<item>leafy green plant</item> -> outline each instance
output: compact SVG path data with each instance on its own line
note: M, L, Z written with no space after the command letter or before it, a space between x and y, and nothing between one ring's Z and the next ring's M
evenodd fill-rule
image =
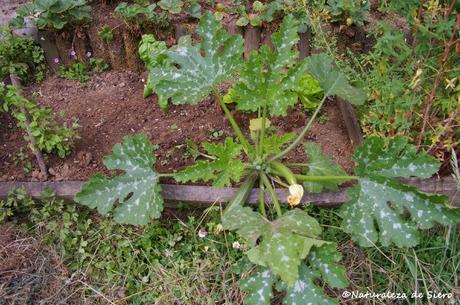
M179 14L182 10L182 8L184 4L182 0L160 0L158 3L158 4L162 9L167 11L172 14Z
M274 50L263 45L258 52L253 52L247 62L242 63L243 41L240 35L229 36L212 14L206 13L200 21L197 31L202 39L200 43L194 44L188 39L164 52L170 62L168 66L153 66L150 70L150 77L158 79L154 92L176 104L197 104L213 93L233 129L237 140L228 137L221 143L203 143L208 160L198 160L196 164L174 173L159 173L154 169L155 159L152 145L145 135L126 136L103 161L108 170L124 170L124 175L105 176L101 174L91 177L75 198L77 202L96 209L103 215L112 214L117 222L144 226L152 219L160 217L163 206L160 178L171 177L178 182L210 181L216 188L243 181L239 190L229 202L223 213L222 221L223 229L233 231L244 240L248 259L258 268L241 286L247 293L247 304L270 304L273 286L285 293L284 304L338 304L326 295L316 280L322 278L329 287L344 287L348 284L335 242L321 239L322 229L318 221L298 206L302 199L305 188L312 192L336 188L346 181L356 181L355 185L349 192L350 200L341 208L342 229L364 248L378 244L385 246L409 247L417 244L421 229L427 229L438 223L449 225L460 222L460 209L449 207L445 196L422 193L396 179L402 177L429 177L438 171L439 163L423 151L419 153L403 138L396 138L384 143L382 139L371 137L354 153L354 160L357 164L353 176L347 175L341 167L323 154L317 144L305 143L305 149L310 163L300 164L303 172L297 172L279 160L300 144L328 97L337 96L356 104L364 104L366 97L365 93L349 84L347 77L337 68L329 57L323 54L314 55L297 63L298 53L293 48L298 39L298 24L292 16L285 17L279 31L272 35ZM270 123L269 117L286 115L289 109L299 103L300 80L309 72L324 92L321 100L300 134L277 135L267 128ZM232 81L237 73L240 77L232 87L232 99L237 110L256 112L259 117L251 121L251 137L246 137L228 108L218 88L223 81ZM258 211L244 205L256 182L259 187ZM288 188L289 194L281 203L274 192L274 182ZM281 207L282 202L289 203L285 209ZM269 196L271 201L265 200L265 191Z
M58 71L59 76L66 79L79 81L79 82L83 83L91 79L90 72L99 73L110 70L110 65L100 58L93 58L95 57L89 59L88 63L78 62L74 63L68 67L61 65Z
M170 61L168 60L168 56L164 53L167 49L166 43L163 41L157 41L152 34L146 34L142 36L141 41L139 45L139 55L141 59L145 64L147 69L150 70L154 67L158 67L161 66L166 67L170 65ZM159 80L149 75L144 88L144 96L145 98L153 94L155 87ZM159 96L159 104L162 109L166 109L168 101L165 97Z
M133 4L129 4L125 2L121 2L116 8L115 11L128 22L136 24L151 23L160 27L164 28L170 25L170 17L167 13L163 12L154 12L157 7L157 3L151 3L146 0L138 0Z
M269 23L284 14L292 14L300 21L302 21L298 28L299 32L303 32L304 30L306 19L303 13L303 8L300 2L288 0L274 0L263 3L260 1L254 1L249 11L248 12L245 5L241 5L234 10L239 16L236 24L239 26L246 26L249 24L253 26L260 26L264 23Z
M460 54L457 48L460 27L454 1L448 1L443 4L435 2L428 6L421 1L411 1L403 4L396 1L388 1L389 7L385 9L403 16L410 27L411 40L388 22L380 23L372 33L376 39L376 43L371 53L363 58L360 63L364 67L363 76L370 90L371 102L367 111L362 116L362 123L367 133L387 136L404 135L412 139L419 148L423 147L441 159L447 160L451 149L460 143L460 134L456 132L460 119L459 104L460 92L458 63L460 59Z
M36 141L36 147L41 151L48 153L56 153L59 157L63 158L71 152L74 141L77 137L78 124L75 121L70 128L65 125L61 127L54 119L51 109L40 106L33 101L29 100L22 96L18 89L13 86L0 85L0 101L2 99L1 110L10 112L13 117L17 119L19 128L25 129L25 121L29 118L32 133ZM27 135L25 140L29 141ZM20 110L25 109L25 113Z
M11 35L7 28L0 29L0 80L12 74L17 75L24 82L32 80L36 80L39 81L44 79L46 67L45 68L44 52L39 46L34 43L32 39L24 38Z
M93 57L89 59L88 63L91 68L92 71L96 73L99 73L104 72L110 70L110 65L101 58L97 58Z
M91 19L91 7L87 4L86 0L35 0L32 2L21 6L16 10L17 17L10 22L10 25L17 28L21 28L25 26L25 20L32 20L39 29L54 29L61 30L68 24L76 25L89 22Z
M79 62L73 64L68 67L66 67L62 65L59 67L58 73L60 77L65 78L70 80L74 80L78 81L82 83L87 81L91 79L89 75L88 66L84 63Z
M98 37L104 41L108 42L113 40L113 34L112 29L110 26L106 25L104 25L98 33Z
M328 11L332 17L332 21L345 21L348 26L355 24L362 26L367 19L369 15L370 7L370 2L367 0L328 0L325 7Z

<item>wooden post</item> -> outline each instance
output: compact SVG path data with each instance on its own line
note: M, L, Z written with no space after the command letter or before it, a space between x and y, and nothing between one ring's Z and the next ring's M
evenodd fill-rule
M59 53L55 43L54 36L54 35L47 31L43 31L41 30L39 31L38 32L38 42L44 51L45 58L47 63L49 67L54 73L57 72L59 66L60 60Z
M246 28L244 37L245 41L244 50L244 57L247 61L252 50L257 50L259 46L260 40L260 31L258 27L254 27L250 25L249 24Z
M299 35L300 37L299 44L298 42L299 48L299 61L303 60L306 57L311 55L311 33L310 29L307 29L307 30Z
M337 97L337 101L343 118L348 135L353 147L360 145L363 141L363 136L359 124L356 113L354 109L351 104Z

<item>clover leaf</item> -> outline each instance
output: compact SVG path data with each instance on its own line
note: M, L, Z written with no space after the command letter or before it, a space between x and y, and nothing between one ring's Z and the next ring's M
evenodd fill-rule
M195 182L199 180L206 181L213 180L213 186L220 187L231 185L232 181L237 182L239 181L243 173L245 167L244 163L236 158L239 156L242 150L242 145L234 142L232 138L226 138L224 142L215 144L209 143L204 143L203 146L209 155L211 155L213 159L212 161L198 161L195 165L190 166L179 172L174 176L176 181L181 182L185 182L190 181Z
M209 11L201 19L198 26L197 31L202 41L200 44L192 45L191 41L176 46L165 52L172 64L167 67L155 67L149 71L151 79L158 79L155 90L157 94L171 99L173 104L195 104L206 98L211 91L213 86L220 84L222 81L232 79L240 66L243 47L243 40L241 36L235 35L229 37L221 25Z
M417 153L414 145L408 144L406 139L399 137L392 139L387 146L381 138L373 137L367 139L355 152L353 159L357 164L355 172L359 177L359 185L349 190L348 194L351 200L342 207L341 212L343 218L342 227L347 232L362 246L368 247L380 242L384 247L393 244L399 247L409 247L417 245L419 241L419 229L427 229L438 223L449 225L460 222L460 209L448 206L446 196L423 193L419 191L414 187L405 185L394 178L401 177L415 177L426 178L437 172L439 165L436 159L423 152Z
M76 196L74 200L91 208L97 208L98 212L105 215L113 209L114 217L117 222L136 225L145 225L151 218L159 218L163 209L163 199L160 193L159 174L152 169L155 159L153 152L154 148L145 135L140 134L138 135L123 137L123 144L116 144L113 148L112 154L104 158L103 162L106 167L111 170L121 170L126 171L124 175L109 177L100 174L90 177L89 181L85 183L81 191ZM116 201L119 204L114 208Z

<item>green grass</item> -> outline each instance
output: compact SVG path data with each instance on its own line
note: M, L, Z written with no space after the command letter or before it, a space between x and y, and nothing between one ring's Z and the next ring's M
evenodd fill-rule
M202 213L190 210L184 211L171 211L168 217L143 228L119 225L108 218L98 217L88 209L55 199L51 194L41 202L34 201L20 189L10 196L9 200L0 204L0 220L12 222L27 229L30 234L41 239L59 253L69 273L69 277L63 284L68 291L71 286L74 295L68 295L67 304L142 304L227 305L242 304L243 295L238 287L238 280L250 270L251 266L244 255L244 249L233 249L232 244L238 240L234 234L218 230L221 210L217 206L209 208ZM308 207L308 213L318 218L324 229L322 239L336 240L343 255L342 263L346 265L350 286L345 290L377 293L390 292L411 294L417 291L426 295L428 291L446 293L459 293L460 261L460 241L458 227L437 227L423 234L420 245L413 249L377 248L359 249L339 227L341 221L336 209L323 209ZM347 300L349 304L459 304L444 299L426 299L392 302L385 300ZM329 294L345 302L341 297L343 290L327 290ZM199 237L199 231L207 233L205 237ZM190 215L177 217L173 214Z

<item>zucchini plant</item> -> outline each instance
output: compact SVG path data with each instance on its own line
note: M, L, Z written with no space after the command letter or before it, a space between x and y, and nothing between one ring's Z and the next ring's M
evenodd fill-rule
M247 292L246 304L269 304L275 288L286 292L283 304L337 304L336 300L326 296L316 280L320 278L330 287L347 287L345 267L339 264L341 257L334 242L320 239L321 225L299 206L305 190L309 192L318 192L324 189L336 190L343 182L355 181L348 194L351 199L339 210L343 218L342 228L361 246L367 247L379 244L386 246L409 247L417 244L421 229L427 229L438 223L449 225L460 221L460 210L449 207L445 196L422 193L415 188L401 183L399 177L429 177L438 171L439 163L425 152L419 152L403 138L395 138L388 141L378 138L369 138L356 151L353 158L357 165L353 175L349 175L329 157L323 155L319 146L313 143L303 143L303 139L327 99L336 95L355 104L364 104L366 96L361 90L350 85L346 76L337 69L331 59L323 54L314 55L299 62L294 46L298 40L297 23L292 16L285 17L278 32L272 35L273 50L265 46L251 54L247 62L242 61L243 39L239 36L228 36L214 16L207 12L201 19L197 29L201 42L193 45L189 38L182 39L178 45L159 52L167 58L169 64L150 65L150 77L156 81L153 89L161 98L175 104L196 104L213 95L233 128L236 138L228 137L221 143L203 143L207 160L198 160L196 164L174 173L160 173L155 170L154 147L143 134L124 137L122 143L114 146L112 154L103 159L108 170L122 170L126 174L110 176L101 174L91 177L76 196L76 201L98 210L103 215L112 213L116 221L127 224L144 225L154 218L160 217L163 207L160 182L161 177L171 177L180 183L200 181L210 182L218 188L242 181L240 188L224 209L222 222L224 229L235 231L245 241L248 259L257 266L251 276L241 282L242 289ZM307 74L311 75L323 90L322 98L301 132L278 135L269 126L271 116L285 116L290 108L298 103L304 91L304 79ZM231 101L237 110L255 112L259 116L250 122L250 132L243 132L227 105ZM304 145L309 163L292 165L283 163L283 157L299 145ZM254 186L259 186L259 202L257 208L244 205ZM289 197L280 200L276 197L274 184L289 188ZM220 92L219 85L234 79L237 74L238 79L225 97Z

